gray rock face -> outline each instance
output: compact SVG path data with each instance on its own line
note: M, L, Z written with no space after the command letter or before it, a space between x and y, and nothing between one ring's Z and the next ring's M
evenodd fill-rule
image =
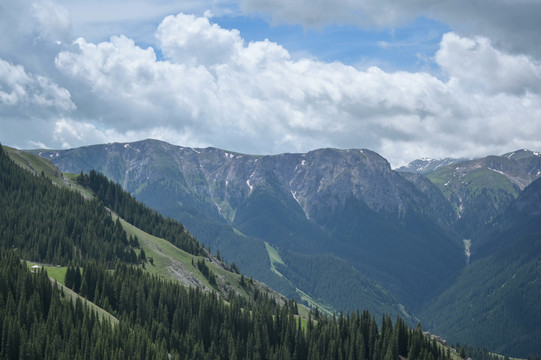
M213 148L199 149L175 146L155 140L147 140L134 143L101 145L58 151L40 151L40 155L49 159L63 171L77 173L94 169L102 172L137 196L145 191L146 186L152 183L169 184L176 188L179 196L177 201L184 202L186 198L206 205L207 210L221 217L228 223L233 223L236 209L250 196L254 188L275 185L285 194L289 194L301 207L308 218L317 219L343 205L347 199L354 198L367 204L370 209L399 217L410 207L423 208L427 200L423 196L417 197L409 182L392 170L388 162L378 154L369 150L351 150L321 149L302 154L284 154L272 156L252 156L230 152Z

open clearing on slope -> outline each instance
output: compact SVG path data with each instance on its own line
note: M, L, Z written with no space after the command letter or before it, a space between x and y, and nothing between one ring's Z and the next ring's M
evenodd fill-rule
M152 274L168 279L173 279L189 286L193 286L202 287L207 290L214 289L219 292L232 291L243 296L250 296L244 287L240 285L241 275L230 272L218 265L201 256L194 256L178 248L167 240L151 235L120 219L122 225L128 236L132 235L137 237L141 247L145 252L147 259L152 258L152 264L148 262L145 265L145 270ZM198 260L203 260L216 277L219 286L212 286L209 282L197 268L196 264Z
M300 289L295 287L296 291L301 299L301 300L306 302L312 309L316 307L321 311L330 315L332 315L336 310L331 306L314 299L309 295ZM288 279L276 269L276 264L280 264L284 266L287 266L283 261L278 252L279 251L267 242L264 242L267 251L269 256L271 266L271 270L278 275L285 278L286 280Z
M63 292L65 297L69 298L71 301L75 302L77 298L80 298L84 304L85 304L95 311L100 319L109 321L110 323L115 325L119 323L119 320L111 314L95 304L86 299L64 285L64 280L67 269L67 267L62 267L32 262L27 261L26 263L29 269L34 265L40 265L47 273L48 277L60 287Z
M278 251L267 242L264 242L266 250L267 250L269 257L270 261L271 271L272 271L278 275L283 277L283 275L276 269L275 264L280 264L286 266L279 254Z

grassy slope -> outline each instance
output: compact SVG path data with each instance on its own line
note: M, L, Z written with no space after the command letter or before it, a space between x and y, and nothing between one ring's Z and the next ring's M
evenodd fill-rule
M111 314L93 303L82 297L64 285L64 280L67 267L60 267L41 264L37 264L42 266L44 270L46 270L49 277L51 281L55 281L62 290L65 296L72 301L74 301L79 298L88 306L97 313L100 319L108 320L112 324L118 324L119 320ZM37 263L31 262L27 262L28 269Z
M173 272L173 268L183 267L193 274L193 281L198 281L208 289L212 288L208 281L191 263L204 258L189 254L184 251L179 249L169 242L167 240L153 236L137 228L121 219L121 222L127 234L136 236L139 240L141 247L146 253L146 258L153 258L153 265L147 262L145 269L152 274L167 278L175 278ZM240 275L229 272L210 262L206 262L210 269L218 277L224 277L231 283L235 283L240 284ZM240 292L246 293L240 286L236 289Z
M64 185L63 176L61 172L53 164L46 160L36 155L24 152L20 150L5 146L2 146L12 160L17 164L23 168L29 171L35 175L40 175L42 171L46 176L52 180L52 182L58 185Z
M273 272L280 276L284 276L279 272L278 272L275 265L280 264L285 266L285 264L281 258L277 250L273 247L267 242L263 242L265 243L265 247L268 253L270 261L271 267L270 267Z
M3 146L3 148L14 162L23 168L29 171L35 175L39 175L43 172L45 176L49 178L53 183L59 186L64 186L76 190L86 197L92 197L92 194L86 189L80 186L72 180L80 174L74 174L62 173L57 167L47 160L36 155L6 146Z
M515 199L518 195L519 191L511 182L507 177L501 174L485 168L479 168L468 172L462 176L456 172L452 166L448 166L428 175L428 177L442 192L448 200L451 196L452 192L458 189L466 194L470 197L476 195L485 188L489 188L493 191L501 191L512 194Z

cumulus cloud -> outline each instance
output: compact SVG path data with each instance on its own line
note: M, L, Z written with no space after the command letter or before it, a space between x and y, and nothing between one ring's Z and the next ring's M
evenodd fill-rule
M56 59L56 64L59 70L81 82L81 86L88 86L92 89L93 95L97 96L102 107L100 117L109 125L125 131L133 128L161 126L173 122L180 126L192 125L198 122L206 107L205 103L212 101L214 94L212 75L203 67L196 68L169 62L157 61L153 48L143 49L135 45L133 41L123 36L113 37L111 41L98 44L87 43L82 37L76 41L77 52L61 52Z
M237 30L225 31L216 24L210 24L209 20L205 17L197 17L180 13L176 16L169 16L165 18L159 26L156 35L159 40L165 56L175 62L183 63L189 65L210 65L223 63L231 61L231 57L239 53L243 46L243 42Z
M326 63L308 59L293 60L286 49L268 40L246 43L237 31L224 29L204 18L181 14L165 18L156 32L165 60L158 60L153 48L142 49L126 36L118 36L96 45L81 38L74 43L74 50L61 52L55 59L58 70L90 91L99 101L101 111L91 127L78 127L67 120L56 124L57 138L68 144L91 133L93 139L106 138L121 141L153 136L173 143L191 146L216 146L249 153L273 153L289 151L305 151L318 147L366 147L379 152L397 166L421 154L432 156L465 156L503 152L518 147L541 148L541 141L534 137L541 129L538 119L541 111L541 98L538 83L540 66L527 56L510 54L494 48L487 39L462 37L450 32L443 37L434 61L449 78L443 80L426 73L397 72L388 73L376 67L360 70L338 62Z
M320 27L332 24L352 24L367 28L372 27L393 27L402 25L423 16L447 23L456 31L464 35L482 35L490 38L507 51L541 57L541 48L536 46L541 29L541 2L534 0L523 0L518 2L505 0L492 0L489 4L483 0L413 0L409 1L393 0L319 0L315 1L303 0L241 0L241 7L247 13L261 13L268 14L277 22L283 22L313 27Z
M27 148L39 144L44 148L44 135L50 134L56 116L68 115L75 111L76 107L71 98L70 92L47 77L29 72L21 65L14 65L0 58L0 121L2 129L2 143L9 139L9 144L21 148Z
M495 49L487 38L480 37L470 38L462 38L452 32L444 35L440 48L435 56L436 61L448 76L460 80L464 86L487 93L507 92L518 93L529 91L541 93L541 65L528 56L522 55L511 55Z
M69 91L61 87L46 77L27 73L23 67L19 65L13 65L4 60L0 59L0 109L1 113L28 114L52 108L51 111L68 112L76 108L71 99Z

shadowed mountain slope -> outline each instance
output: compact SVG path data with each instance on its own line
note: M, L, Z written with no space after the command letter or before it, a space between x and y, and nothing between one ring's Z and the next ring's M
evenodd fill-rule
M99 145L61 151L36 151L67 172L87 172L94 169L104 173L149 206L184 223L191 232L212 249L219 249L223 257L238 264L242 270L290 296L299 290L309 295L315 293L315 288L301 284L312 284L315 276L295 268L295 274L306 277L303 282L297 282L273 272L263 240L278 250L293 269L294 253L312 257L306 261L317 265L319 254L331 254L347 262L372 281L365 284L368 293L382 289L388 300L384 308L402 309L398 302L413 310L439 291L442 286L450 281L465 263L461 248L444 230L452 222L452 212L445 202L433 201L437 193L429 183L420 188L390 168L389 162L370 150L349 150L321 149L302 154L284 154L272 156L254 156L229 152L213 148L199 149L175 146L155 140L146 140L134 143ZM322 298L322 302L337 308L363 307L363 299L338 301ZM347 283L359 277L353 272L345 272L338 281Z

